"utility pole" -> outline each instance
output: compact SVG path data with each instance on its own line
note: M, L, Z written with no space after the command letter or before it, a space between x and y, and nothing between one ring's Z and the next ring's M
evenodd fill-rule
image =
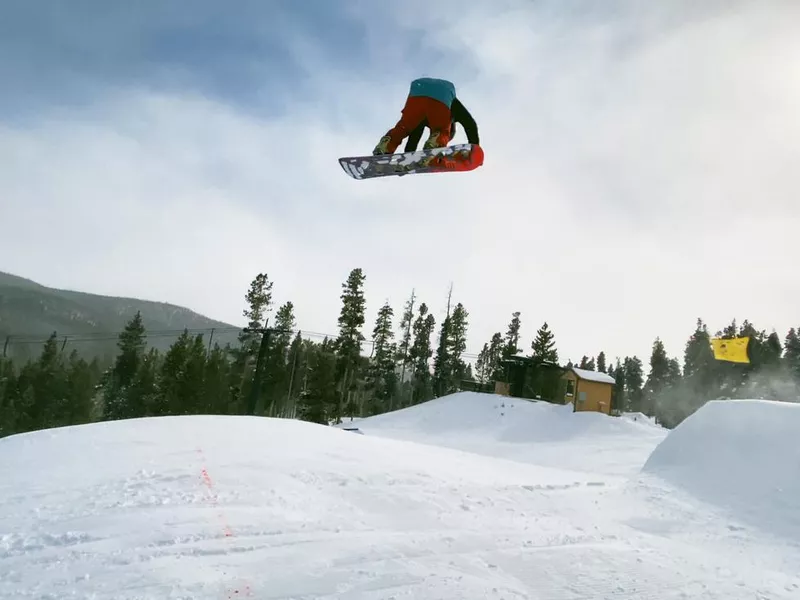
M215 331L215 328L212 328L210 333L207 350L206 359L210 358L210 354L212 347L212 343Z
M292 397L295 375L298 360L298 356L302 350L302 338L300 342L297 346L293 355L292 367L290 373L290 375L287 398L287 410L290 418L294 418L295 408L295 404L292 400ZM297 335L301 335L300 331ZM288 407L291 406L291 409Z
M269 345L272 334L277 333L291 333L291 331L266 327L264 328L245 328L244 332L260 333L262 336L257 357L256 366L248 403L248 413L252 415L261 416L265 413L265 404L261 396L261 390L266 358L269 352Z
M259 348L254 376L250 392L248 407L248 413L252 415L262 415L264 411L264 404L261 398L261 386L263 369L268 350L269 340L272 330L269 328L258 328L260 329L245 328L244 332L259 332L262 336Z

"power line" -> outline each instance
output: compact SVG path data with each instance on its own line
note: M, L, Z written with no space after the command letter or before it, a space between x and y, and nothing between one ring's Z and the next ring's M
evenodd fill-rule
M227 327L215 328L187 328L144 331L144 339L178 337L185 333L194 336L204 334L222 335L242 332L246 328L240 327ZM100 331L96 332L87 332L60 334L56 331L56 338L63 343L97 343L114 341L118 340L122 331ZM30 334L10 334L6 336L6 345L28 345L43 344L52 337L29 333ZM327 333L297 329L292 329L289 333L307 338L336 339L338 334ZM478 355L473 353L463 352L461 357L471 359L477 359ZM366 339L361 342L366 345L374 346L375 341Z

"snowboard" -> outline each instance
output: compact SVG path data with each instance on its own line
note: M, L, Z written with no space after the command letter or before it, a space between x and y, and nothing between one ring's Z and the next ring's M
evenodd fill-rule
M412 174L471 171L482 165L484 156L483 150L480 146L467 143L425 150L397 154L373 156L343 157L338 159L340 165L345 172L353 178L359 180L390 176L400 176Z

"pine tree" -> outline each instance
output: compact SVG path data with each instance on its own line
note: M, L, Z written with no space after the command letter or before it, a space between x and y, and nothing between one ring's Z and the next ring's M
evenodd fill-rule
M749 321L744 320L738 336L750 338L747 348L750 364L736 365L736 370L728 370L728 378L734 382L731 397L765 397L777 399L794 399L797 394L792 385L787 386L783 377L777 376L782 366L781 356L782 350L780 338L774 331L769 335L763 330L756 329Z
M248 408L248 401L251 395L254 372L257 366L258 356L263 336L262 330L268 326L268 318L273 302L272 294L273 284L266 273L259 273L252 281L245 295L246 307L241 314L247 319L247 326L239 334L239 347L230 350L233 360L231 371L231 409L234 414L244 414Z
M16 389L13 393L14 416L16 422L15 431L19 433L31 431L41 427L41 421L37 413L36 398L34 385L38 377L38 371L36 363L30 361L22 366L16 380Z
M628 402L629 409L635 412L641 412L643 408L642 403L644 377L643 374L643 365L641 359L635 356L631 357L625 357L624 364L626 398Z
M79 356L77 351L73 350L69 357L66 381L68 403L65 408L64 423L70 425L85 424L91 422L94 411L94 405L95 387L99 380L99 374L95 363L94 367Z
M657 393L647 392L647 402L650 409L648 413L655 417L657 422L663 426L670 428L676 426L685 416L685 390L682 383L681 367L679 361L673 358L667 360L665 370L661 365L662 352L654 347L654 355L651 359L651 370L646 387L657 389ZM664 373L659 385L659 376L656 374L663 369ZM658 365L654 370L652 366L654 361Z
M131 417L153 416L159 392L157 377L158 370L162 360L161 355L156 348L152 348L142 357L133 380L125 393L126 403Z
M151 407L152 413L157 416L174 415L180 415L185 414L181 387L185 377L185 369L189 354L190 338L187 330L186 329L170 347L166 353L158 373L158 393L155 400L155 404Z
M554 334L549 328L546 321L539 329L532 344L533 356L539 360L558 363L558 354L555 345Z
M555 402L561 385L560 373L556 370L545 368L538 368L534 370L529 383L529 390L532 397L544 399ZM556 349L554 335L546 322L538 329L532 344L532 358L537 362L550 362L558 364L558 354Z
M340 297L342 301L342 307L338 321L340 332L335 344L338 354L338 364L336 382L339 392L339 401L333 419L339 419L345 406L354 407L353 395L356 390L361 351L361 345L364 339L361 329L365 322L365 302L363 288L365 277L361 268L356 268L351 271L346 281L342 284L343 291ZM352 412L352 407L348 412Z
M298 331L293 340L289 348L287 360L287 369L289 377L287 392L287 405L284 412L281 416L292 418L296 417L296 408L299 395L302 390L301 379L302 381L301 373L303 373L306 365L306 359L305 344L300 332Z
M17 382L15 368L12 360L4 357L0 355L0 438L16 433L16 427L15 394Z
M791 328L785 337L783 362L789 371L800 381L800 336L795 328Z
M433 377L432 381L434 394L435 397L441 397L447 393L448 382L452 379L450 369L452 365L452 361L449 352L450 343L449 341L451 325L451 316L448 314L441 324L438 343L433 365Z
M668 388L670 372L670 363L663 344L663 342L657 337L653 344L650 362L650 371L646 381L643 397L646 401L646 406L641 407L644 413L653 416L658 397Z
M433 355L431 339L435 328L435 317L429 313L427 305L423 302L419 307L418 316L413 325L414 339L410 354L413 366L411 403L415 404L426 401L433 397L432 381L429 361Z
M733 319L732 322L721 331L717 332L717 336L726 339L731 339L737 337L738 331L737 323L736 319Z
M622 412L626 412L630 410L627 396L625 386L626 381L625 364L617 358L615 367L613 370L615 381L612 404L615 410Z
M452 319L451 316L452 284L448 293L446 313L445 318L442 322L439 335L437 348L433 363L433 376L432 381L434 397L441 397L447 393L448 384L452 379L452 374L450 370L452 366L452 361L449 355L451 323Z
M35 366L35 380L33 381L34 401L30 415L32 419L32 424L35 429L58 427L68 424L69 399L68 394L66 369L58 347L55 331L47 341Z
M205 374L207 353L202 334L198 334L191 340L189 345L180 388L182 414L203 414L203 394L205 387Z
M753 348L749 348L752 361L757 361L757 366L749 371L747 384L743 388L738 395L739 397L756 398L767 398L775 400L797 401L799 395L800 382L787 366L782 356L783 348L780 337L774 330L768 337L764 331L759 332L759 343Z
M140 415L136 407L128 405L127 391L137 374L145 352L146 345L145 330L140 312L137 311L136 315L126 324L124 331L120 333L118 343L119 353L116 358L114 366L106 383L103 395L104 407L104 418L110 420L129 418Z
M397 352L396 346L392 342L394 335L392 323L393 310L387 301L381 308L378 313L372 336L374 353L369 369L368 382L368 387L372 393L372 401L369 414L375 415L393 409L393 397L397 382L394 359Z
M401 368L400 383L405 386L406 378L406 373L412 369L413 361L410 356L410 352L412 344L412 329L414 317L414 310L416 299L415 291L413 289L411 295L405 305L401 321L399 327L401 334L400 342L397 347L397 360Z
M605 353L602 350L597 357L597 370L600 372L605 373L607 372L606 359Z
M484 344L476 359L475 367L478 374L478 381L483 384L488 380L488 378L486 370L487 358L489 350L489 346L488 343L484 343Z
M250 356L257 356L261 337L257 330L265 328L267 316L271 310L273 284L266 273L259 273L251 283L245 296L246 306L242 313L248 322L247 329L251 331L241 331L240 336L240 341L246 353Z
M119 352L115 362L114 371L117 386L124 389L133 379L146 346L145 330L140 312L138 310L134 317L126 324L124 331L120 333L118 342Z
M316 423L327 424L332 420L339 420L339 400L335 389L336 381L336 356L333 344L326 337L320 345L309 344L309 355L305 389L300 395L298 403L298 415L300 419Z
M749 338L747 352L750 359L750 364L726 364L726 382L732 396L737 397L751 394L747 391L749 382L754 375L763 368L766 361L766 346L767 336L765 331L758 330L749 320L744 319L738 333L739 338Z
M231 366L227 356L227 352L216 343L213 348L208 354L205 369L203 391L202 411L207 414L228 414L230 406L230 389L229 385L231 370Z
M147 369L141 373L139 384L143 387L139 402L145 411L157 415L185 415L202 413L205 408L204 387L206 360L206 350L202 335L190 336L187 329L182 334L169 349L156 371L154 359ZM152 383L155 378L157 385L157 393L153 394Z
M668 387L676 387L680 384L682 377L680 362L677 359L673 358L669 360L667 372L667 379L666 383Z
M512 318L509 324L505 337L505 344L502 350L502 359L505 360L517 355L520 351L519 344L521 325L521 321L520 317L521 313L519 311L512 313Z
M476 369L478 372L478 381L483 384L488 382L493 379L497 379L501 374L501 361L506 355L509 348L508 341L503 338L500 332L495 332L489 343L484 344L482 351L480 352L476 361Z
M711 348L710 336L706 324L698 318L695 330L685 345L683 373L687 391L686 403L690 412L706 399L713 398L719 391L718 376L718 367Z
M762 359L763 359L763 364L762 366L774 371L780 368L783 348L781 343L780 338L776 332L772 331L764 343Z
M667 384L669 372L669 359L666 353L664 345L660 338L657 337L653 344L650 362L650 370L646 384L646 393L654 395L658 394Z
M286 410L288 402L289 384L290 379L289 348L292 341L292 333L296 326L293 302L286 302L277 310L274 327L270 334L269 351L264 367L263 387L262 392L266 398L268 414L272 416L283 414Z
M448 354L451 365L449 369L451 379L448 386L448 391L454 391L459 388L460 381L467 378L466 365L462 358L463 353L466 349L466 343L469 315L462 303L458 303L454 309L448 333Z
M738 336L750 338L748 345L748 353L751 360L750 369L756 369L763 365L764 359L763 354L767 336L766 332L758 330L755 327L749 320L745 319L742 324Z
M291 301L287 301L279 308L276 314L274 329L274 337L276 344L280 347L288 348L292 340L292 334L296 327L296 319L294 313L294 306Z

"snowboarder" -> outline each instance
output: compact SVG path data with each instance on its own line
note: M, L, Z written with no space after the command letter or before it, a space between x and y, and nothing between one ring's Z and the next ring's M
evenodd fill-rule
M425 126L430 128L430 136L423 146L425 150L446 146L455 134L456 123L461 123L470 144L479 145L478 129L475 120L457 97L454 84L447 80L431 78L419 78L411 82L409 93L400 119L395 126L382 137L373 151L373 155L393 154L403 139L408 137L404 152L416 151Z

